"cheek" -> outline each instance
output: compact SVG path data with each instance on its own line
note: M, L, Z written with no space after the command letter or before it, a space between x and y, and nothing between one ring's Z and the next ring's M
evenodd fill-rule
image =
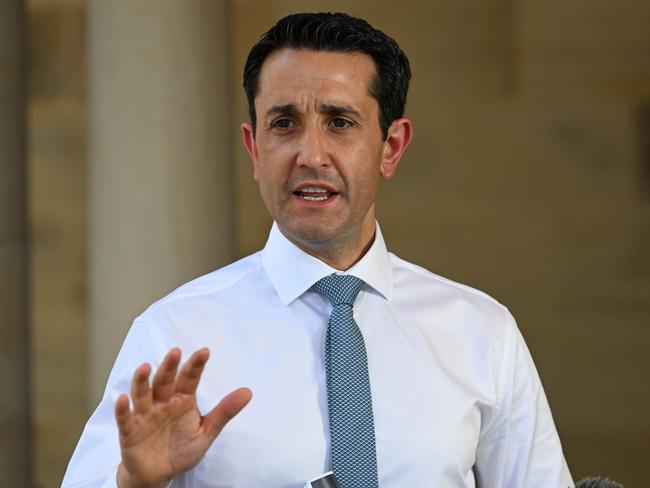
M381 172L381 156L375 148L364 148L360 150L353 161L355 161L353 168L353 177L356 183L360 188L362 193L366 194L375 192L377 187Z
M258 181L260 188L261 192L265 195L269 195L278 184L278 177L273 173L272 169L272 165L266 163L259 166L258 173Z
M279 160L268 159L258 164L257 171L257 179L262 197L269 204L282 202L286 197L286 193L287 183L289 178L288 165L284 164Z
M260 166L259 170L262 177L274 177L281 174L286 174L290 171L294 152L292 148L289 144L278 144L267 143L259 148L259 155L258 162Z
M256 171L261 182L272 178L273 172L277 165L277 158L274 152L269 148L268 145L258 145L258 162L256 167Z

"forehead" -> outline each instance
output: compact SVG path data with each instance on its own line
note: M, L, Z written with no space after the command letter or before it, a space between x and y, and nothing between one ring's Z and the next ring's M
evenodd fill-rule
M370 86L376 71L374 62L370 56L362 53L347 53L285 48L274 52L265 60L261 70L256 105L291 103L298 104L314 101L327 102L344 102L356 105L361 105L375 102L370 93Z

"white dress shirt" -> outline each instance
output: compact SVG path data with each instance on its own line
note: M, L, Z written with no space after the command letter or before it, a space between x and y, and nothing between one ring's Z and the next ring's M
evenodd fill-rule
M354 305L354 317L362 332L367 349L377 445L379 487L384 488L460 488L480 486L490 488L568 488L573 484L540 380L528 350L508 310L487 295L429 272L388 253L378 225L375 240L366 255L347 272L366 281ZM331 470L324 362L324 338L331 308L329 301L309 289L318 279L337 271L291 244L274 225L264 250L186 284L151 306L135 320L112 369L103 399L86 426L63 480L63 487L114 486L120 454L113 406L120 392L128 392L133 371L144 361L156 367L170 348L179 346L185 356L206 345L212 352L197 393L200 411L206 414L227 392L244 385L254 391L250 404L229 423L196 467L174 478L172 487L257 488L303 488L305 482Z

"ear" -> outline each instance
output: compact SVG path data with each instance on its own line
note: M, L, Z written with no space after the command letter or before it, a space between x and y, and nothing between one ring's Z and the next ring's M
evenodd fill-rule
M254 131L252 125L246 122L241 124L242 138L246 150L250 157L253 167L253 176L256 182L259 178L258 157L257 147L256 147Z
M413 125L409 118L402 118L394 120L389 128L384 145L383 156L380 168L380 173L383 178L387 180L391 179L394 175L398 164L402 155L412 139L413 131Z

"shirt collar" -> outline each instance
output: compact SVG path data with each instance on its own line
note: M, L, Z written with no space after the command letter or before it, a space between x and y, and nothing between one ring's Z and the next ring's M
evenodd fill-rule
M272 284L284 305L289 304L304 293L315 283L322 278L332 273L349 274L358 277L389 301L392 297L393 287L393 274L392 267L386 246L378 222L376 228L374 242L364 256L353 266L345 272L338 271L317 258L308 254L299 248L285 237L274 222L265 247L263 251L263 265Z

